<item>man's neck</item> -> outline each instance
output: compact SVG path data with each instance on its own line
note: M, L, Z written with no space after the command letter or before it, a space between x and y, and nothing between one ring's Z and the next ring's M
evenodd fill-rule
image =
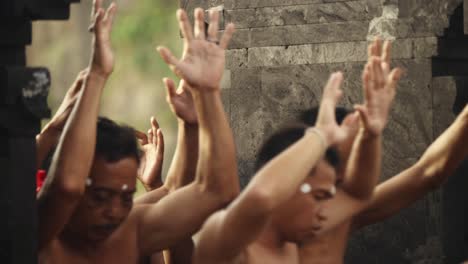
M80 255L91 256L98 252L101 247L102 247L103 243L103 241L96 241L88 240L78 234L76 234L73 232L64 230L60 236L59 235L59 240L68 248L74 251L79 252L80 252Z
M283 249L287 242L280 233L278 229L274 226L274 224L270 221L261 234L257 240L257 242L265 247L277 250L282 249Z

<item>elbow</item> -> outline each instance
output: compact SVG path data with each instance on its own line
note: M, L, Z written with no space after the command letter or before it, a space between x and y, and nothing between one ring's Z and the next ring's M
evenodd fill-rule
M85 184L80 184L74 181L70 181L64 180L65 181L60 181L55 184L55 188L61 195L61 197L63 197L69 200L76 200L80 199L83 195L85 191Z
M247 199L249 200L253 208L256 208L257 213L269 215L279 206L279 203L275 201L279 198L277 197L271 193L264 189L255 187L248 190L246 190Z
M449 176L452 172L452 171L454 171L449 169L444 166L443 162L437 162L433 163L428 165L429 166L424 166L420 164L417 165L419 168L423 177L428 184L428 188L431 190L434 190L438 188L446 182Z

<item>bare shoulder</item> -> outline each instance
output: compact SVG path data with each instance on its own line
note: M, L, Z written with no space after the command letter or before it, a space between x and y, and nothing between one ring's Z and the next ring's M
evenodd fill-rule
M218 231L226 214L226 210L220 210L211 215L205 222L199 232L194 241L195 245L195 250L194 255L197 260L202 259L210 258L214 258L218 257L216 253L218 252L217 247Z

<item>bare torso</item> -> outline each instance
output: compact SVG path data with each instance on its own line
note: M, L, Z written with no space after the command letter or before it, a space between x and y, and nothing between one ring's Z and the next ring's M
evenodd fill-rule
M142 263L143 259L140 255L138 247L137 230L136 231L137 226L135 217L129 216L127 220L108 238L95 247L86 249L77 249L77 247L72 246L60 237L54 240L45 248L39 253L39 264L61 264L65 263L70 264L110 263L117 264L123 264Z
M351 222L347 222L320 236L316 238L310 240L306 243L300 247L299 251L301 264L338 264L343 263L346 248L351 226Z
M248 264L282 264L286 263L291 264L299 264L299 255L297 247L295 244L286 244L283 248L279 250L275 250L268 248L264 246L259 243L253 243L241 254L232 260L226 261L215 260L211 261L204 260L194 261L194 264Z

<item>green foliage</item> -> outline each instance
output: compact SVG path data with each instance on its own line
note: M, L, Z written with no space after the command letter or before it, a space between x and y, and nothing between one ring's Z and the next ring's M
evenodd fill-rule
M125 50L131 49L131 53L133 58L133 62L142 72L166 71L167 66L163 65L161 60L155 64L155 56L150 56L155 53L155 49L156 45L166 45L170 44L171 48L175 48L174 52L180 50L180 42L179 32L175 16L175 12L178 7L177 1L166 1L140 0L137 4L133 4L130 8L121 12L120 16L117 20L114 29L114 42L121 48Z

